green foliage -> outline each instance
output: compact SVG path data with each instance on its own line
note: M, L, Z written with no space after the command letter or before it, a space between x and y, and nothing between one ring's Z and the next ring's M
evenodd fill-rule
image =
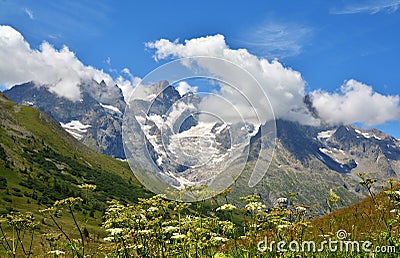
M287 243L306 241L311 236L306 234L312 227L313 222L309 220L309 208L295 203L295 195L288 194L288 197L277 198L275 207L266 207L257 195L252 195L241 198L243 203L241 208L228 202L214 209L214 215L209 216L197 211L202 209L203 202L189 203L167 200L162 194L147 198L139 198L137 203L124 204L116 200L109 201L104 215L102 227L106 234L103 240L94 243L86 223L88 218L85 211L90 209L91 204L80 197L70 197L54 202L52 206L41 211L50 222L42 221L42 225L52 223L59 229L42 235L48 246L47 253L55 257L60 255L75 257L95 256L120 257L309 257L364 257L370 253L363 252L349 252L324 250L323 252L309 251L293 251L280 252L275 248L266 252L259 249L259 243L268 237L268 241L278 243L283 241ZM3 235L3 247L9 257L17 257L17 254L24 254L25 258L34 254L31 250L34 233L37 226L31 213L10 212L1 219L0 229ZM399 234L400 212L400 191L391 188L383 193L389 197L392 217L387 221L391 228L373 236L376 244L400 248ZM335 233L330 232L319 237L310 238L320 244L325 239L340 240ZM75 232L67 232L61 223L64 216L69 216L73 222L69 227L74 226ZM79 187L87 195L98 188L94 185L84 183ZM240 223L233 223L231 218L234 212L243 218ZM386 257L395 253L376 253L374 257ZM338 196L331 193L332 202L338 200ZM356 231L352 230L350 235L356 238ZM10 231L19 233L11 237ZM26 233L30 233L28 238L23 237ZM2 230L7 227L8 231Z
M7 156L4 148L0 145L0 160L5 161L7 160Z
M5 215L11 212L22 212L31 211L40 222L40 233L47 233L58 229L48 218L44 219L38 210L50 207L57 201L71 197L83 199L82 205L74 207L77 221L83 220L82 231L86 228L90 237L99 239L105 232L97 225L101 224L101 216L106 208L106 201L114 199L118 200L122 203L135 202L140 197L152 196L142 187L133 175L127 163L96 153L77 141L48 116L38 110L29 107L16 105L7 99L0 93L0 117L2 122L0 126L0 215ZM75 223L71 216L62 216L59 222L65 232L74 236L76 228L69 226ZM40 237L34 240L34 247L41 251L42 241ZM84 184L98 186L94 190L78 188ZM12 233L12 227L5 227L5 233ZM0 258L5 256L4 249L0 248ZM61 239L61 243L65 243L65 239ZM48 251L54 251L59 249L51 249Z
M225 203L214 206L207 202L186 203L168 200L161 195L153 196L142 187L130 172L128 164L93 152L75 140L43 113L28 107L18 106L4 99L0 103L0 116L3 122L0 128L0 234L0 257L7 257L170 257L368 257L387 257L388 254L370 253L349 253L325 251L321 253L291 252L280 253L275 250L264 252L258 251L258 244L267 236L269 241L299 241L310 239L320 242L327 238L336 239L335 232L339 229L345 229L355 238L374 241L377 245L400 247L400 185L392 180L384 198L372 191L375 180L360 173L361 183L371 195L372 208L359 211L354 208L332 211L341 198L340 191L327 193L326 201L331 213L320 221L329 228L325 228L312 219L310 208L296 203L297 194L293 194L277 199L275 206L267 207L257 195L242 197L242 203L229 203L227 195L229 188L220 197ZM202 188L188 187L191 194L202 200ZM374 231L357 232L356 222L361 223L364 228L374 228ZM353 213L353 220L349 220L349 213Z
M0 190L8 188L7 187L7 179L3 177L0 177Z
M103 225L109 233L105 240L110 242L102 247L108 257L128 257L132 256L147 257L214 257L254 257L261 253L257 249L257 242L264 237L266 232L290 232L292 236L302 234L303 229L307 228L308 223L304 221L305 210L294 206L291 210L277 207L268 211L267 207L259 201L259 196L247 196L242 199L245 203L243 209L239 209L234 205L227 203L214 210L224 217L232 217L232 212L240 212L244 220L242 224L235 224L229 219L223 220L216 216L205 216L198 213L192 215L193 211L190 203L185 203L165 200L161 194L148 199L142 199L136 204L123 205L116 201L110 202L104 218ZM278 234L280 239L284 239L284 234Z
M26 257L31 257L32 253L32 246L34 233L37 228L37 225L34 221L34 217L32 213L28 212L24 214L17 212L12 212L8 214L4 218L0 220L0 230L2 239L1 243L6 252L9 257L17 257L18 252L20 248L25 258ZM12 233L12 237L3 228L9 228ZM27 238L24 237L27 236Z

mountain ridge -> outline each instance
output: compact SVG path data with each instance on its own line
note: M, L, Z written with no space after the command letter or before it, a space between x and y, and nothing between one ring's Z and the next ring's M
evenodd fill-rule
M264 180L253 190L261 194L268 203L290 191L302 192L303 200L306 204L317 203L324 203L324 194L332 188L342 193L348 204L360 199L367 194L357 184L357 172L369 172L371 176L383 182L390 177L398 178L400 174L400 144L398 140L376 129L366 130L349 125L342 125L332 126L325 124L318 126L303 125L299 123L280 119L276 119L277 137L277 146L273 160ZM153 162L167 171L176 169L176 173L182 173L188 169L189 164L183 163L178 166L169 162L165 157L161 159L161 144L171 144L170 139L162 138L159 127L161 122L166 120L171 108L179 108L173 103L180 102L183 106L194 105L199 101L194 93L187 93L181 97L176 89L164 81L154 85L154 94L136 100L130 104L134 110L144 110L136 115L138 130L141 126L148 129L144 136L147 140L145 145ZM254 163L257 159L257 152L264 148L260 144L262 135L245 125L238 126L230 125L226 128L237 131L245 127L251 133L249 157L239 162ZM227 141L229 134L228 130L224 131L221 123L221 127L211 126L209 132L215 139L218 152L229 149L235 143ZM175 119L180 122L178 127L171 127L171 133L183 134L198 124L195 116L188 116L183 113ZM81 119L70 126L74 125L78 133L94 131L105 132L100 124L92 122L88 123ZM119 104L102 103L92 98L87 101L92 100L92 106L87 105L88 110L95 110L96 118L113 111L102 106ZM101 124L106 127L112 125L113 130L118 130L122 123L122 114L115 112L107 116L110 122ZM114 147L122 150L122 139L119 134L113 138L108 138L106 133L102 141L96 140L96 144L105 145L111 142ZM16 99L23 104L28 105L33 95L23 94ZM89 140L81 139L81 141L95 150L103 152L112 151L112 149L94 147ZM5 93L14 98L17 91L13 88ZM312 110L312 99L305 99L308 108ZM42 103L40 106L50 109L50 103ZM248 187L245 183L240 183L242 189L238 189L239 192ZM314 183L317 177L321 186L315 187ZM77 117L69 116L67 120L73 122ZM91 133L86 139L95 138L96 134ZM121 101L121 96L117 94L115 98ZM167 90L158 94L163 88ZM143 137L137 134L134 138ZM296 182L285 186L289 182ZM305 179L300 179L301 174ZM51 111L58 109L53 107ZM71 129L64 126L64 129ZM319 116L314 112L314 116ZM267 125L262 125L267 129ZM311 190L316 187L316 191Z
M68 133L56 122L49 116L43 112L33 108L15 104L0 92L0 140L1 154L0 167L1 177L5 179L6 185L1 192L2 196L12 195L0 200L3 214L8 209L16 210L23 209L26 205L21 203L21 199L25 199L34 206L45 206L57 200L71 196L83 196L79 184L95 184L97 188L93 195L93 201L98 212L105 208L105 200L117 199L132 202L141 197L150 196L148 192L140 185L125 162L97 153L78 141ZM4 200L11 200L11 204Z
M40 85L30 82L15 86L4 92L10 99L19 104L35 107L47 113L55 120L60 123L76 138L85 144L98 152L103 153L118 158L124 158L124 154L122 146L122 137L121 132L122 118L126 103L125 104L121 90L116 86L108 86L103 82L90 81L80 84L82 98L78 101L72 101L63 97L59 97L55 93L51 93L44 85ZM80 126L76 126L78 122Z

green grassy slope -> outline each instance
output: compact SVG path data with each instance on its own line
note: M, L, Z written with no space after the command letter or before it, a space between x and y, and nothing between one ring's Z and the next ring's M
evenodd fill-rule
M388 222L396 218L396 214L389 212L394 208L385 192L382 192L374 196L374 198L368 197L352 205L337 210L324 216L322 216L312 221L310 231L310 236L317 237L320 235L333 234L339 230L344 230L349 233L351 233L354 239L376 238L378 236L383 232L391 231Z
M90 210L82 211L81 216L90 217L88 228L98 228L107 200L116 199L124 202L134 202L139 197L149 197L150 193L143 188L131 172L127 163L96 153L74 139L46 114L38 110L13 103L0 92L0 215L4 215L12 211L32 211L40 220L41 216L37 211L49 206L57 200L69 197L82 197L85 203L89 203ZM78 187L83 184L92 184L98 187L92 192L87 192ZM50 229L45 225L41 225L42 231ZM67 219L63 222L67 225L71 222Z

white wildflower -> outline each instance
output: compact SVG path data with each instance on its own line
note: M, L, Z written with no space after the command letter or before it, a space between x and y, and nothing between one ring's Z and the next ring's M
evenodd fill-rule
M179 227L169 226L168 226L164 228L164 231L167 233L179 230Z
M288 227L290 225L286 224L281 224L283 225L278 225L277 228L280 229L284 229Z
M103 238L104 241L111 242L114 240L114 237L107 237Z
M111 236L117 235L122 233L123 229L121 228L111 228L106 230L109 231Z
M305 212L306 210L306 208L301 206L297 206L296 209L297 212Z
M184 234L175 233L174 232L172 237L171 235L171 239L182 239L186 237Z
M238 208L234 205L230 204L225 204L221 206L216 209L216 211L220 211L218 210L225 211L231 211L236 209Z
M153 231L151 230L139 230L138 232L141 234L149 234Z
M139 223L144 223L148 220L147 219L144 215L140 213L140 218L138 218L134 221L136 221L136 223L141 224Z
M229 239L223 237L215 236L210 239L214 240L224 242L228 241Z
M54 251L49 251L48 254L53 254L57 256L65 254L65 252L64 251L56 250L52 250Z
M94 190L96 189L96 185L88 184L84 184L77 186L82 189L93 190Z
M246 209L250 211L254 211L258 210L258 211L266 208L266 205L265 205L260 202L252 202L248 203L245 207Z
M277 200L276 199L277 203L287 203L287 199L288 198L283 197L279 198Z
M151 207L146 210L149 212L157 212L159 209L156 207Z

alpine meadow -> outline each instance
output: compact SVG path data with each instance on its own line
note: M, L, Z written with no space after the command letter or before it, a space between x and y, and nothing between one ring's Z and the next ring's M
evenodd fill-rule
M52 1L2 0L0 4L0 257L211 257L215 258L264 257L398 257L400 252L400 102L398 63L400 50L400 4L400 0L298 1L231 2L133 1Z

